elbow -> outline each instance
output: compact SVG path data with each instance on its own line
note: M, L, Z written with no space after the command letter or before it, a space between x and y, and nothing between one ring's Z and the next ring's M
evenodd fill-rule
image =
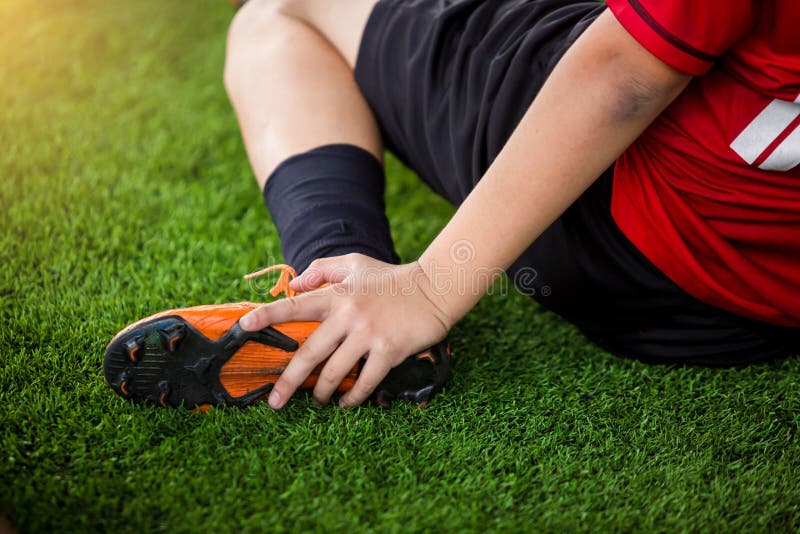
M588 84L596 89L609 118L620 123L638 122L646 118L653 119L679 95L691 80L691 76L677 70L648 51L619 23L608 9L591 25L568 53Z
M662 88L644 81L634 73L623 78L617 78L613 84L612 90L613 94L611 101L614 120L618 122L628 122L637 119L648 112L662 100L665 92Z
M612 95L610 99L614 119L620 122L638 121L644 117L653 118L659 114L683 91L690 81L691 77L674 70L667 72L662 71L659 76L653 76L652 73L643 72L623 67L618 69L614 76L609 77Z

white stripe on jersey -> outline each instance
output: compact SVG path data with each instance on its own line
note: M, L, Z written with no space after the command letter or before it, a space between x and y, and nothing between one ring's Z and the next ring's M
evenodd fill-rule
M775 99L749 124L733 142L730 147L751 166L777 138L782 134L791 123L800 116L800 95L792 102ZM798 147L787 146L786 150L788 154L797 153ZM781 162L785 162L787 156L779 156ZM791 169L796 163L785 170Z
M800 127L798 127L785 139L758 168L765 170L787 172L800 164Z

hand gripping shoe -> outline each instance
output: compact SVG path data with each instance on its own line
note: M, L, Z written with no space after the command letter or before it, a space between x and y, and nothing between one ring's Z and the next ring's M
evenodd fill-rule
M232 406L245 407L266 396L299 347L321 323L315 322L293 322L276 324L256 332L246 332L237 324L240 318L257 307L256 303L237 303L170 310L153 315L128 326L112 339L105 352L104 371L106 380L117 394L132 401L156 404L165 407L183 407L203 411L212 406ZM374 392L372 399L385 408L396 398L424 408L450 376L450 350L443 342L412 356L392 370ZM281 275L271 294L275 296L282 292L293 296L289 283L296 274L290 266L280 265L247 276L249 278L281 269ZM364 360L351 370L338 389L339 394L348 391L354 384ZM313 389L321 371L320 365L299 389Z

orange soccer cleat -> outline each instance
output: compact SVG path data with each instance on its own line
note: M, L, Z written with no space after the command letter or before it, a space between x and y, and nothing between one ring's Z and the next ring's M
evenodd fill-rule
M230 405L244 407L266 396L296 351L320 323L314 322L295 322L276 324L257 332L247 332L239 328L238 320L259 305L254 303L199 306L162 312L133 323L114 337L106 348L104 370L106 379L117 394L132 401L154 403L164 407L183 407L203 410L210 406ZM450 375L450 354L446 345L442 343L411 357L391 371L374 393L373 399L385 407L395 398L424 407ZM288 283L296 274L291 267L281 265L256 273L252 277L281 269L280 279L271 292L275 296L282 292L292 296ZM337 390L342 393L352 388L360 369L360 364L352 370ZM300 389L314 389L321 367L306 380Z

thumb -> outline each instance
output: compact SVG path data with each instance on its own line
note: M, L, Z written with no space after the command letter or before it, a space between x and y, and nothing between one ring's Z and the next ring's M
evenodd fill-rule
M297 292L306 292L314 290L327 283L339 283L345 280L351 274L352 269L343 256L328 258L321 258L313 261L305 271L299 276L291 281L290 288Z

